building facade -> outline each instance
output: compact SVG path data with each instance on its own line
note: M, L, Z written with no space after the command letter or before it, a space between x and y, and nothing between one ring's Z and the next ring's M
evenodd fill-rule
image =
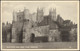
M67 27L65 26L66 24L68 28L70 26L71 27L73 25L72 22L66 20L62 20L64 19L59 15L56 14L56 9L50 9L49 11L49 15L45 15L44 17L44 12L42 8L37 8L37 13L33 13L31 14L29 10L25 8L23 11L18 11L20 12L13 11L13 20L11 30L11 36L7 35L7 37L12 37L11 38L11 42L16 43L22 43L37 42L39 40L41 41L39 42L44 41L54 42L57 41L62 41L61 36L63 37L65 35L60 34L62 33L65 34L63 33L64 31L69 32L69 30L71 30L70 33L74 31L72 31L73 29L74 28L70 29L64 27ZM35 16L35 22L33 19ZM7 39L10 40L9 38ZM41 40L44 39L46 40ZM9 32L8 34L10 34Z

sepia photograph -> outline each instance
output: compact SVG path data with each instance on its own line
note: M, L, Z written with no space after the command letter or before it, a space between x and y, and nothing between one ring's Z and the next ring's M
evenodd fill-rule
M1 4L1 24L2 27L1 40L2 38L1 43L1 48L4 49L27 49L25 50L30 49L54 49L52 50L57 49L78 49L79 47L79 29L78 31L79 27L79 2L77 1L32 1L34 2L30 1L12 1L6 2L8 1L2 1Z

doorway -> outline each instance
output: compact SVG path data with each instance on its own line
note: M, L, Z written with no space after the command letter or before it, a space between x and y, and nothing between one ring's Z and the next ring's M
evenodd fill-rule
M30 38L30 42L34 42L35 35L36 34L32 33Z
M61 39L63 42L67 42L71 40L69 39L70 37L69 31L62 31L60 37L61 35Z

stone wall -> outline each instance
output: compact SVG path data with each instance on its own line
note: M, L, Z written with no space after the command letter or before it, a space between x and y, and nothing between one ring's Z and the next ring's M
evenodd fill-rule
M35 37L40 36L48 36L49 32L49 25L45 26L41 26L32 28L32 33L36 34L35 35Z
M23 42L30 42L30 36L31 34L32 22L28 20L25 22L24 21L23 32Z
M54 30L50 30L49 36L49 40L50 42L61 41L60 36L60 31L57 29L52 29Z
M15 22L14 24L13 22L12 29L12 42L19 42L19 39L22 28L23 24L23 22Z
M23 42L30 42L31 33L32 34L36 35L34 36L36 37L41 36L45 36L46 35L47 36L49 32L49 26L42 26L38 27L34 25L36 24L34 24L30 21L28 21L24 23L23 34ZM35 27L32 27L33 26Z

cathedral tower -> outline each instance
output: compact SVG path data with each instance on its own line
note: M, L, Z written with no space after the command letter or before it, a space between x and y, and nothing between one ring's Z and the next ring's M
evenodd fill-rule
M40 23L43 19L43 17L44 13L42 8L37 8L37 22Z
M52 20L55 21L57 20L56 13L56 8L54 9L50 9L49 14Z

